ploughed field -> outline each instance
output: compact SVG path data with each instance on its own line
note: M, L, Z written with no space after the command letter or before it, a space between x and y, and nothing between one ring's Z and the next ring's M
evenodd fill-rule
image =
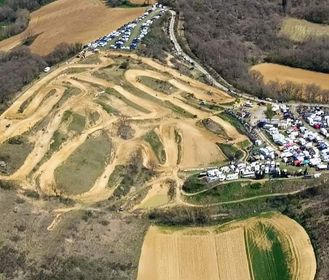
M0 179L14 182L26 189L34 190L47 195L62 195L83 202L94 202L111 198L119 199L138 193L145 195L140 207L153 207L168 202L167 195L169 188L180 187L182 181L177 172L182 169L208 166L226 159L216 143L233 143L245 140L245 136L239 134L235 128L218 117L213 116L216 112L197 105L200 100L219 105L234 101L231 97L217 89L183 75L168 66L158 64L151 59L138 57L137 55L113 52L88 55L83 61L76 58L50 72L23 92L0 117ZM224 129L223 135L214 133L202 126L200 121L210 118Z
M272 279L283 280L287 279L314 280L316 269L316 260L310 240L306 232L298 223L283 215L271 213L237 222L232 222L220 227L172 229L152 226L149 230L144 241L138 271L138 280L163 279L182 280L186 279L243 280L253 279L257 280Z
M296 84L304 85L305 86L313 84L319 86L323 90L329 90L329 74L300 69L281 65L277 64L267 63L262 63L264 64L259 64L252 67L251 69L259 72L263 75L265 84L271 81L282 83L289 82Z
M22 33L0 42L0 50L7 51L21 44L28 36L35 36L36 38L31 46L32 52L42 55L50 53L58 44L63 42L70 43L88 43L115 30L124 24L136 18L144 13L146 7L126 8L111 8L105 5L105 1L97 0L58 0L47 5L32 13L30 22L28 28Z

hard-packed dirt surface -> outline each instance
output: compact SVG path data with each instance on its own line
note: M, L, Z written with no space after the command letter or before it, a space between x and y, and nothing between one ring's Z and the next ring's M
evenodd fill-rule
M174 179L177 189L181 184L183 179L178 177L178 172L187 168L205 167L222 161L226 158L216 144L226 140L199 125L200 120L211 117L234 142L242 142L246 137L241 135L230 125L223 120L215 116L216 112L202 107L196 103L202 100L215 104L231 103L233 99L222 91L185 76L168 66L159 64L151 59L115 52L98 54L93 54L82 60L76 58L56 68L28 88L0 117L0 144L8 141L16 143L23 136L28 139L32 148L21 165L13 172L1 172L0 179L16 183L24 188L48 195L62 195L83 203L92 203L113 197L117 200L134 194L143 195L150 187L153 194L159 193L152 186L166 185L168 178ZM154 78L172 85L179 90L168 93L160 91L141 81L140 76ZM168 201L163 190L161 201ZM186 99L187 94L194 99ZM136 175L130 177L131 172Z

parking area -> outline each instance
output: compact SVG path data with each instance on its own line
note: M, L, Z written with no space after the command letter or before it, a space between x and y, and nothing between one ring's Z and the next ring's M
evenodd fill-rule
M219 181L231 181L241 179L287 178L296 176L306 178L317 177L321 176L321 172L329 171L329 110L324 108L299 106L296 111L285 104L272 104L270 109L273 115L271 119L265 118L257 120L257 128L254 127L254 121L259 118L260 114L255 118L253 113L255 106L259 109L263 104L253 104L249 102L240 104L228 112L226 112L238 119L247 131L252 131L255 137L252 139L253 145L249 151L249 156L246 162L231 162L225 166L221 166L204 171L199 174L199 178L204 178L208 183ZM265 141L257 135L256 130L266 137Z
M167 8L161 5L156 3L141 16L132 21L127 23L118 29L92 42L85 46L84 48L92 51L96 51L100 48L107 47L107 48L124 50L133 50L137 49L143 39L149 32L150 28L154 21L160 18L167 10Z
M285 105L280 105L276 117L271 120L263 120L258 123L258 126L261 127L278 147L280 151L280 157L284 163L294 166L307 166L315 168L317 170L328 170L329 154L329 144L327 140L329 135L327 130L329 123L329 114L320 108L304 107L298 108L299 115L295 116L292 114L289 107Z

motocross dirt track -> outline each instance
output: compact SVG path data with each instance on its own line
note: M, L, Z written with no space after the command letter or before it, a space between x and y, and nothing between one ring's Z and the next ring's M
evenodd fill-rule
M177 177L178 170L206 166L226 159L216 144L224 140L196 124L202 119L210 117L216 113L189 104L180 93L185 90L201 99L218 104L232 102L233 98L221 91L182 75L170 67L159 64L151 59L115 52L99 54L99 64L84 64L77 58L55 69L36 82L15 100L12 105L0 116L0 144L13 139L20 139L21 135L26 135L34 148L20 168L14 172L0 174L1 179L18 182L22 187L50 195L62 194L82 202L96 202L110 197L118 186L109 184L111 175L114 171L116 166L129 164L132 154L137 151L141 151L143 167L154 169L158 175L147 184L152 187L152 180L160 183L172 177L181 185L181 179ZM87 160L91 156L78 154L84 144L101 133L106 133L111 140L111 153L103 163L101 175L90 187L88 191L73 195L66 194L57 183L55 171L75 157L87 168L94 163ZM169 94L163 93L149 87L139 81L138 76L149 76L175 84L179 91ZM144 135L150 131L154 131L158 138L166 156L162 164L157 157L154 145L145 141ZM118 134L119 123L123 120L132 128L133 135L125 140ZM120 80L107 80L95 74L104 71L109 71L114 75L121 73ZM119 67L126 60L129 64L129 69L123 70ZM237 134L233 139L238 142L245 138ZM215 118L224 128L228 126L223 120ZM75 91L74 95L69 93Z

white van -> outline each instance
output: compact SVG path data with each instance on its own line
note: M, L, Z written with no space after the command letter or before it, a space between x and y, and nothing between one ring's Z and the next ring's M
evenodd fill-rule
M235 180L239 179L239 177L238 173L230 173L232 174L228 174L226 177L227 182L228 181Z

